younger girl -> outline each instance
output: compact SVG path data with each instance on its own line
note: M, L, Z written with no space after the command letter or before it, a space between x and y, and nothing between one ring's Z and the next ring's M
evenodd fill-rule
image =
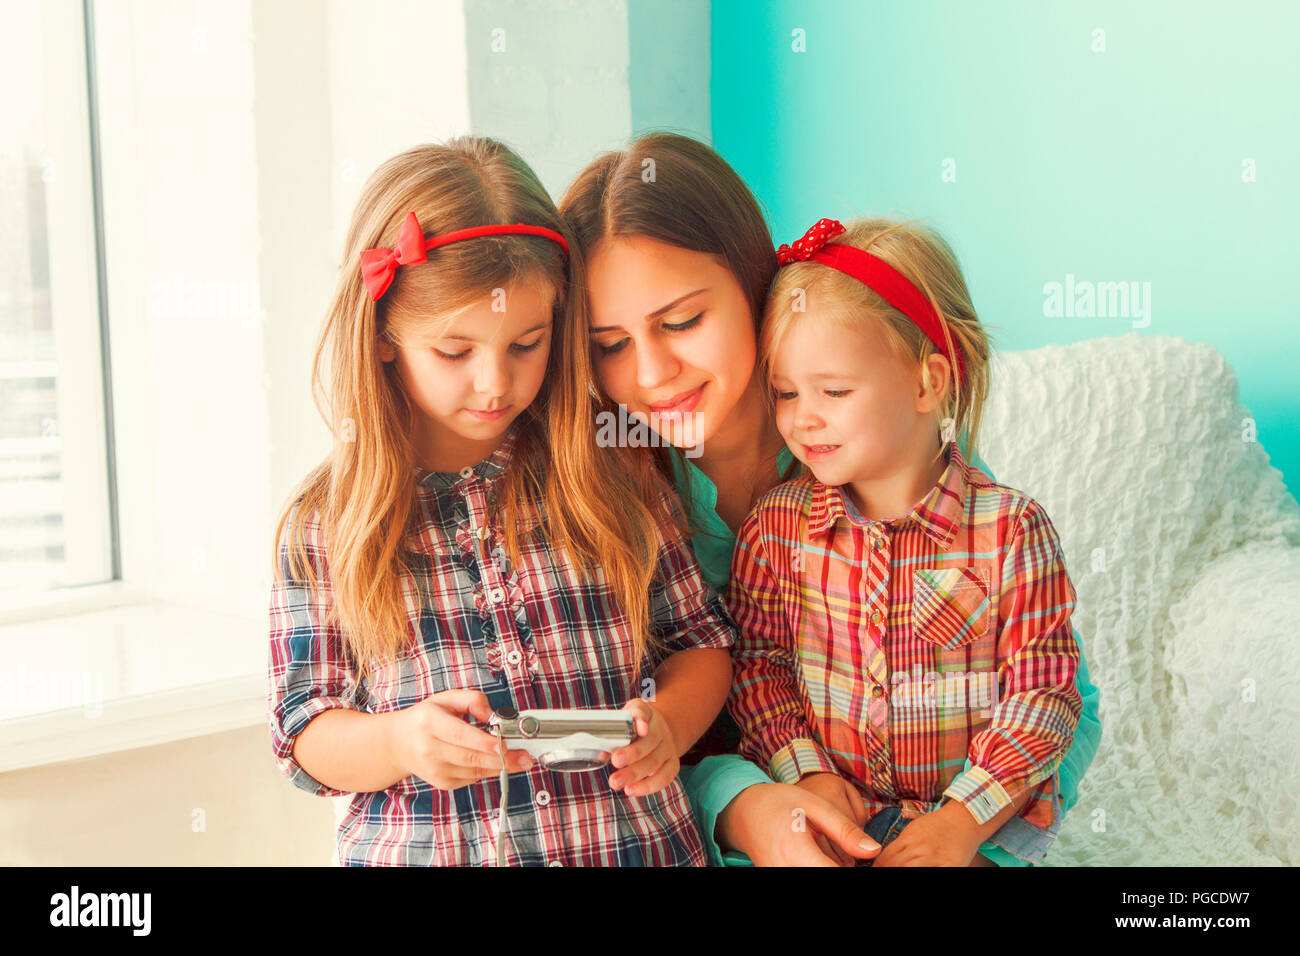
M296 489L279 521L270 620L270 723L277 766L299 787L320 795L354 794L337 836L342 864L435 865L486 863L497 854L500 758L496 739L483 729L495 708L628 708L636 713L639 739L612 754L612 767L589 773L547 772L521 751L509 751L508 863L539 865L702 865L705 850L677 774L678 760L721 709L730 682L733 627L720 601L703 583L667 485L614 450L596 447L587 349L574 340L582 258L542 185L520 158L492 139L464 138L410 150L385 162L367 182L350 224L342 273L315 358L318 390L324 352L332 359L324 413L335 437L332 453Z
M779 271L770 291L760 346L762 370L773 391L777 428L809 472L766 493L738 531L728 601L740 633L734 654L737 674L728 707L742 729L741 751L782 782L797 784L845 808L885 849L867 865L971 865L983 841L998 831L1002 847L1024 861L1039 862L1054 839L1061 819L1057 767L1071 743L1082 705L1075 682L1080 652L1069 622L1076 600L1053 525L1041 505L967 463L953 436L964 431L974 448L988 380L988 346L954 256L944 241L923 228L873 218L849 227L823 219L792 247L778 249Z

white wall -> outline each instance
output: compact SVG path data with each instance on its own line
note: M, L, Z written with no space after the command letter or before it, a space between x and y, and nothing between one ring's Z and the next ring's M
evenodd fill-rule
M626 0L593 0L585 2L510 0L477 0L466 4L466 45L469 69L469 102L473 133L499 138L522 154L557 201L576 173L600 152L624 146L631 133L628 12Z
M442 139L469 131L469 109L464 7L459 0L381 0L363 3L352 0L329 0L324 6L328 28L328 103L332 121L331 167L335 173L333 196L333 255L339 255L348 217L365 178L386 158L414 145Z
M272 764L264 727L243 729L83 760L0 775L0 866L327 866L334 851L335 831L331 803L289 785Z

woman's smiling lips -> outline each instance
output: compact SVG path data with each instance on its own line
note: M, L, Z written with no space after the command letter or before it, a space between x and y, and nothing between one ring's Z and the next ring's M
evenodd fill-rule
M498 419L504 415L512 406L505 406L499 409L491 411L484 411L472 409L465 410L474 417L482 421L493 421Z
M672 418L679 417L694 410L699 403L702 392L706 386L707 382L693 390L679 394L664 402L649 405L651 412L661 418Z

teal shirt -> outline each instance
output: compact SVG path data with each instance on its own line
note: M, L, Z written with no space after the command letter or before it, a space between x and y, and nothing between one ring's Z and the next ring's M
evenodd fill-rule
M683 767L680 775L702 831L710 862L714 865L752 865L747 856L738 852L722 853L714 834L718 815L744 788L759 783L772 783L771 778L759 767L736 754L712 756L691 767ZM701 531L691 540L705 580L721 594L729 579L731 559L736 537L716 511L717 487L691 460L686 461L683 475L677 455L673 455L674 483L683 497L689 487L692 524ZM1102 736L1099 715L1100 692L1091 682L1081 645L1076 684L1082 699L1082 712L1070 747L1061 761L1059 772L1062 817L1078 802L1078 785L1094 758ZM1030 865L995 843L986 841L977 851L1000 866L1023 866ZM793 454L785 447L777 459L780 474L793 462ZM967 458L971 465L994 477L987 464L976 454ZM963 435L958 446L967 455Z

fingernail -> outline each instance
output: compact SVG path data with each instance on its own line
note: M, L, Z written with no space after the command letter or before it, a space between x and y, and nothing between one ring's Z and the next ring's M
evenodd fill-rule
M865 839L859 842L859 847L864 850L880 849L880 845L871 839Z

